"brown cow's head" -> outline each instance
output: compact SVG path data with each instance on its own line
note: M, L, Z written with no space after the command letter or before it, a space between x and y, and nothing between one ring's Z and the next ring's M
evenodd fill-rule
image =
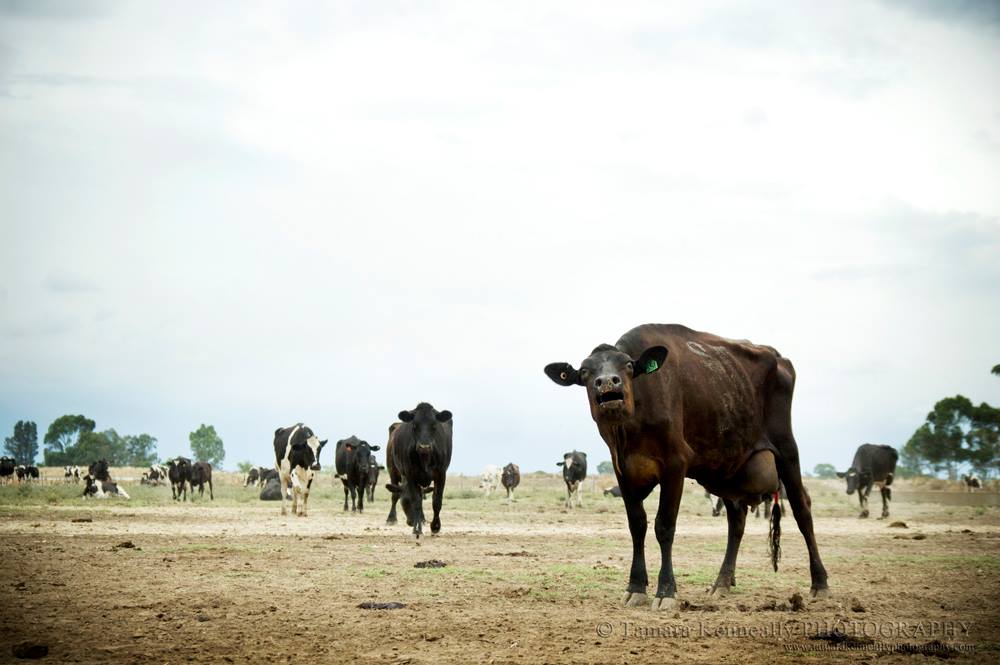
M593 419L598 422L607 421L617 422L629 419L634 415L635 406L633 392L633 381L659 370L667 356L668 350L662 346L649 347L636 359L610 345L600 345L582 362L579 371L567 363L553 363L546 366L545 373L556 383L563 386L582 385L586 387Z

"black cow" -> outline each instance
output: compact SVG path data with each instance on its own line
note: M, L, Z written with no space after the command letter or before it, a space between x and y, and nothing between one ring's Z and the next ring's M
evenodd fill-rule
M508 463L503 469L501 476L501 483L507 493L508 500L514 500L514 491L519 484L521 479L519 465L512 463Z
M337 442L335 452L336 478L341 479L344 491L344 511L347 511L348 494L350 494L352 512L363 512L365 493L368 482L372 451L381 450L380 446L370 446L367 441L360 440L354 435L348 438Z
M93 498L104 499L113 496L120 496L126 499L131 499L125 490L115 483L100 480L89 474L83 477L86 484L83 493L83 498Z
M33 465L28 465L26 468L27 477L31 480L38 480L40 477L40 472L39 468Z
M582 507L582 498L581 493L583 480L587 477L587 457L585 453L574 450L564 454L564 459L556 465L563 467L563 475L567 490L567 496L565 504L566 508L572 508L572 499L575 493L578 507Z
M18 482L23 482L27 474L27 468L24 464L15 466L15 474L17 478Z
M281 486L279 477L275 471L275 474L269 478L260 492L259 499L265 501L282 500Z
M183 500L186 501L187 490L187 486L191 479L191 475L192 465L190 459L183 457L178 457L168 462L168 475L171 485L173 499L179 501Z
M974 475L969 475L963 474L962 479L965 483L968 491L972 492L976 490L982 489L982 481L978 476Z
M248 487L252 484L256 485L259 484L260 478L260 469L257 467L252 467L246 475L244 485L244 487Z
M395 510L397 498L401 501L403 510L416 538L420 537L425 520L422 501L425 493L433 492L432 500L433 516L431 523L431 534L436 534L441 530L440 515L447 471L452 455L453 422L451 412L446 410L438 412L429 403L421 403L412 411L402 411L398 414L401 424L394 430L390 430L390 443L387 450L387 465L390 472L390 483L385 486L394 496L387 523L392 524L396 522Z
M0 458L0 483L6 484L13 481L16 468L16 461L13 457L4 456Z
M289 485L292 485L292 509L293 515L305 517L307 513L307 503L312 481L316 473L321 470L320 457L322 449L326 444L327 440L320 441L311 429L302 423L275 430L274 446L276 459L276 469L279 473L282 501L282 515L286 514L285 499ZM298 508L298 500L302 494L301 513Z
M621 498L622 494L620 487L618 485L603 490L603 496L611 496Z
M259 485L263 487L272 479L280 480L280 475L276 469L270 468L266 468L261 467L259 474Z
M106 459L102 458L99 460L91 463L88 468L88 473L98 480L106 482L112 482L109 470L109 465Z
M869 514L868 498L873 484L879 486L883 505L880 520L889 516L889 504L891 500L891 486L898 457L897 451L889 445L866 444L860 445L847 472L838 472L836 476L846 479L848 496L857 490L861 509L860 518L867 518Z
M207 482L210 492L210 500L214 500L214 496L212 482L212 467L210 463L202 461L197 461L191 467L190 482L192 497L197 486L199 492L199 496L203 498L204 492L204 486Z
M712 516L715 517L720 515L724 504L722 497L714 497L711 493L706 490L705 493L705 497L709 502Z
M375 457L371 456L369 463L367 479L367 493L369 502L373 502L375 489L377 485L380 470L386 468L380 465L379 465Z
M791 506L808 549L813 596L828 595L827 574L820 559L813 529L810 500L802 483L797 446L791 430L791 406L795 375L791 363L772 348L724 338L678 325L648 324L625 333L614 346L603 344L595 348L577 370L568 363L550 363L544 371L559 386L585 385L591 416L608 446L625 505L634 550L625 601L626 607L646 604L647 575L644 552L647 521L643 501L658 484L660 489L654 532L661 549L661 566L652 609L673 609L677 603L672 551L679 507L687 476L725 500L729 528L726 554L712 592L727 593L734 582L736 560L749 506L758 503L762 494L779 490L779 479L785 483ZM769 541L772 565L776 568L780 550L780 509L773 511Z

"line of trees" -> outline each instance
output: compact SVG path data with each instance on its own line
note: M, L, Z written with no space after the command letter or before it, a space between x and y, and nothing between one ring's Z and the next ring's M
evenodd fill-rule
M965 464L984 477L995 476L1000 469L1000 410L984 402L976 406L962 394L938 401L923 423L915 432L901 450L900 464L904 475L939 474L943 472L951 479L955 479L960 468ZM999 366L994 368L994 372L1000 373Z

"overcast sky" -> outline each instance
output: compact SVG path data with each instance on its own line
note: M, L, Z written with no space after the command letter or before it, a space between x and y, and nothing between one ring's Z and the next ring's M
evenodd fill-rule
M151 433L163 457L188 451L188 434L202 422L214 424L225 441L227 469L244 460L273 463L273 430L302 420L331 441L354 434L381 445L397 411L424 401L455 413L454 471L474 473L490 462L552 471L565 450L586 450L593 465L610 457L589 416L584 390L556 387L541 371L551 361L580 362L593 348L644 322L669 322L774 346L793 361L799 374L792 419L806 470L823 461L845 467L862 441L903 445L938 398L961 392L976 401L1000 402L1000 380L988 372L1000 359L1000 6L994 2L790 3L541 3L335 3L69 2L0 0L0 428L7 437L18 419L35 420L41 433L62 413L82 413L122 433Z

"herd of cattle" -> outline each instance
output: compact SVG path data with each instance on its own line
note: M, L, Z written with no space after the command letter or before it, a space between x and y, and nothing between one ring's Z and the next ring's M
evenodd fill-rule
M748 512L764 505L758 516L769 517L768 546L774 571L778 568L783 500L787 500L808 552L812 596L828 595L828 581L814 533L811 500L804 485L790 416L795 380L793 364L773 348L693 330L680 325L645 324L626 332L615 345L600 344L576 367L563 362L546 365L544 372L558 386L584 386L591 416L608 448L619 485L606 491L623 500L632 542L632 561L624 602L626 606L648 605L657 610L675 608L677 587L671 556L684 480L691 477L713 496L713 515L726 508L728 541L722 565L711 592L725 595L735 583L736 562ZM381 469L388 471L391 502L387 523L396 524L398 503L414 536L420 538L425 524L424 497L431 494L431 534L440 532L442 501L452 453L452 413L422 402L412 410L403 410L388 430L384 467L372 455L382 448L352 436L335 443L335 471L344 488L344 510L363 511L366 497L371 502ZM310 492L327 440L320 440L311 428L300 422L274 432L275 466L252 469L243 484L261 486L261 498L280 500L282 515L290 498L294 515L306 517ZM858 491L862 518L869 516L868 499L873 486L880 488L883 518L888 516L897 452L890 446L860 445L849 468L838 475L846 480L848 494ZM146 483L171 482L174 499L185 500L187 485L203 494L206 482L212 499L211 465L178 457L163 467L153 467L143 476ZM648 600L645 543L648 521L643 502L655 487L660 487L654 530L662 559L653 600ZM571 450L559 461L566 487L565 507L582 506L581 488L587 473L587 454ZM482 475L481 488L489 495L502 484L511 500L520 480L520 470L513 462L502 469L490 466ZM113 482L102 459L88 470L86 496L127 495ZM977 476L964 477L970 490L983 486Z

